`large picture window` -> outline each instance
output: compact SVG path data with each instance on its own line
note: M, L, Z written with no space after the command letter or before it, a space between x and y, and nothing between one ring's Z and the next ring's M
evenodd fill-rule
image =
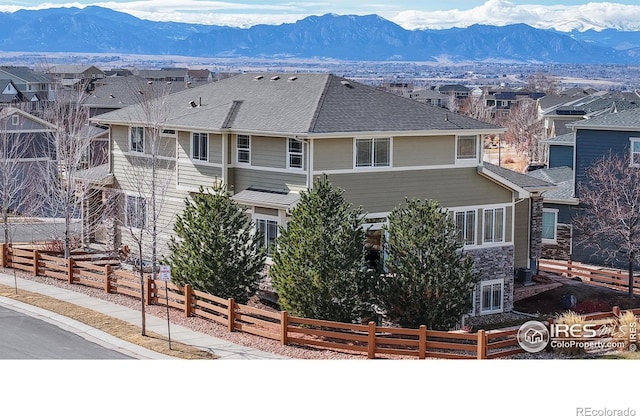
M504 228L505 221L504 208L484 209L484 227L483 225L484 234L483 239L485 243L498 243L504 241Z
M237 135L237 162L241 163L250 164L250 136L246 135Z
M126 214L125 221L125 225L128 227L141 229L145 227L147 221L146 202L145 198L137 196L131 195L126 195L125 204L125 210Z
M467 210L465 211L458 211L454 212L454 219L458 234L457 235L457 242L466 245L476 245L476 210Z
M144 153L144 127L130 127L130 152Z
M299 140L292 138L288 138L287 158L288 168L301 169L303 168L303 142Z
M192 158L195 160L204 161L208 161L208 133L192 133Z
M386 167L390 166L391 157L390 155L391 149L390 138L372 138L368 139L356 139L356 156L355 167Z

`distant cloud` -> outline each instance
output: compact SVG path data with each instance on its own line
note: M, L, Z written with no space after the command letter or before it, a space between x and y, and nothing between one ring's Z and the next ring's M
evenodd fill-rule
M13 12L19 9L39 9L51 7L85 7L88 3L130 14L139 18L157 21L168 21L246 27L262 24L272 24L291 23L313 14L323 14L331 11L341 14L369 14L376 13L408 29L438 29L454 27L467 27L474 24L504 25L516 23L524 23L537 28L552 28L563 31L613 28L632 31L640 30L640 5L625 5L616 3L594 2L577 6L554 5L550 6L534 5L516 5L507 0L487 0L483 5L465 10L456 9L437 11L411 10L398 11L401 4L365 4L349 0L343 0L340 6L333 0L301 2L279 2L254 4L248 0L244 3L224 1L198 0L170 0L98 1L84 0L62 4L44 3L30 7L24 6L24 0L21 5L0 5L0 11Z

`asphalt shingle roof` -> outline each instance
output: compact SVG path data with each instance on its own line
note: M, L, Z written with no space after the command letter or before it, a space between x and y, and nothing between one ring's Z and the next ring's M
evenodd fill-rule
M167 108L171 110L165 124L170 127L208 130L233 129L237 131L276 132L319 134L350 132L423 131L448 131L471 130L489 133L505 131L501 127L486 123L440 108L431 106L362 84L329 74L300 74L250 73L235 76L173 94L165 98ZM145 122L144 111L140 106L136 105L95 117L95 121L105 124L123 122Z
M555 184L552 182L545 180L526 174L521 173L495 165L484 161L483 167L488 170L514 184L524 189L554 188Z
M575 135L572 131L572 133L570 133L559 135L546 139L539 141L543 143L554 145L573 145L575 142Z
M547 191L543 194L545 199L557 201L569 201L574 200L573 194L574 182L573 171L570 167L562 166L564 167L559 167L535 170L527 174L530 176L545 181L553 183L557 185L557 189Z
M640 108L637 108L619 112L600 115L600 116L572 123L572 126L580 128L598 127L600 128L604 127L625 128L640 128Z

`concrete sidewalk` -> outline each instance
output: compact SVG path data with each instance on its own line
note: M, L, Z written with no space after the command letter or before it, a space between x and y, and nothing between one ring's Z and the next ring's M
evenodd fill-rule
M176 358L154 352L122 340L72 319L8 298L0 297L0 305L44 320L99 344L119 351L137 358L148 359L174 359ZM140 311L131 309L77 292L24 279L17 278L18 291L22 290L37 293L84 307L127 322L140 327ZM249 348L194 331L182 326L170 324L171 340L179 342L204 350L209 351L223 359L285 359L289 358ZM157 334L167 336L167 321L148 314L146 314L146 329ZM12 275L0 273L0 284L7 286L14 287L14 279Z

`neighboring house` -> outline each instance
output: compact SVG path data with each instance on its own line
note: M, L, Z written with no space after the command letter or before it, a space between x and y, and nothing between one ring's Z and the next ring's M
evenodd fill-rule
M163 108L170 110L163 120L150 120L143 103L93 117L91 121L109 126L111 142L111 172L114 177L114 188L123 194L122 221L126 227L141 228L148 224L150 202L139 191L139 182L132 182L137 165L143 165L151 159L148 126L160 123L162 133L158 167L171 176L170 186L165 192L160 221L165 240L170 236L175 217L182 211L185 199L202 186L207 187L219 180L232 188L234 199L248 210L270 253L274 249L279 226L286 226L291 210L299 199L300 191L311 188L316 178L326 173L334 186L343 189L345 198L366 213L368 245L373 251L381 245L382 229L390 212L409 198L434 199L450 211L459 229L459 240L473 257L482 276L474 296L474 315L511 311L513 303L514 271L519 268L529 268L540 255L542 192L556 188L553 184L482 162L484 136L505 132L502 128L329 74L268 74L239 75L163 97ZM123 231L123 242L131 245Z
M7 158L18 165L17 169L11 173L15 175L14 181L29 183L26 187L13 197L17 200L29 200L25 203L20 203L20 213L33 215L44 213L40 194L44 191L44 181L39 181L47 172L51 173L55 167L56 155L49 145L51 136L56 129L53 125L23 110L12 107L0 108L0 139L3 151L0 155L0 159ZM25 147L16 147L18 143ZM5 156L4 151L8 152Z
M209 82L213 81L213 75L210 70L206 69L189 69L187 74L187 81L194 82Z
M442 85L437 87L436 90L440 93L447 96L452 95L457 99L460 100L466 99L470 94L471 92L470 88L460 84L448 84Z
M441 107L445 107L447 100L449 97L436 91L432 89L421 89L415 90L405 93L404 96L429 105Z
M54 99L52 83L49 77L44 74L36 72L27 67L21 66L0 66L0 79L6 79L11 80L16 89L21 92L29 104L25 110L34 113L41 111L43 106L46 102Z
M20 104L26 101L26 97L20 92L12 81L7 79L0 79L0 106L4 107L9 106L20 106Z
M189 82L188 75L189 70L186 68L164 68L160 69L146 69L134 70L134 75L144 78L151 81L162 81L185 82Z
M91 85L97 80L99 80L105 77L105 73L97 67L90 65L55 65L48 69L47 73L53 81L56 86L60 86L64 88L75 88L79 85L88 90L92 90Z
M529 173L529 175L558 184L558 190L544 194L544 206L546 222L544 228L547 233L543 238L543 250L545 257L551 258L568 259L594 264L609 265L603 258L593 255L592 251L578 246L571 231L571 218L579 204L579 187L587 181L586 170L596 162L611 153L631 157L631 160L640 161L640 108L617 112L602 114L589 119L574 122L569 125L575 132L546 140L545 143L548 147L550 169L543 169Z

